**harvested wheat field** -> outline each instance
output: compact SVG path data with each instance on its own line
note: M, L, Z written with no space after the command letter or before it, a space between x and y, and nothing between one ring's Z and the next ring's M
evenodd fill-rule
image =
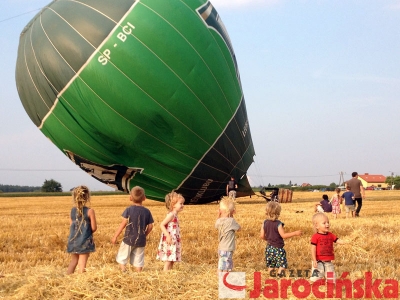
M65 276L70 257L65 251L69 227L69 213L72 201L70 197L16 198L0 198L0 219L3 229L0 233L0 298L5 299L218 299L217 258L218 238L214 226L218 207L216 203L204 205L187 205L179 215L183 245L182 262L174 264L174 269L167 274L162 271L163 263L155 260L161 230L159 224L167 213L163 203L147 200L143 204L151 210L155 223L154 229L149 236L146 248L145 267L143 273L137 273L130 267L126 273L121 273L115 259L119 245L112 245L110 240L121 221L121 214L126 206L130 205L128 195L116 196L93 196L90 205L95 211L99 230L94 234L97 251L90 256L86 273ZM360 218L345 219L343 211L338 220L331 219L331 231L340 238L349 241L347 245L335 245L335 262L336 274L351 273L346 277L353 282L358 279L364 280L366 272L371 271L373 278L400 280L400 242L399 236L400 222L400 191L367 191ZM264 264L265 242L259 238L259 231L264 218L265 201L260 197L238 198L235 217L242 228L237 235L237 249L234 254L235 271L246 273L246 299L250 298L250 293L254 287L253 272L261 272L263 289L265 279L276 279L267 274ZM313 204L321 199L323 193L294 192L293 203L283 203L281 219L285 224L286 232L302 230L304 235L285 240L285 246L290 270L310 270L310 238L313 232L310 220L313 214ZM300 277L287 272L286 280L308 279L303 272ZM286 292L289 299L297 299L290 287ZM381 282L380 293L385 287L385 282ZM372 292L372 299L380 296ZM262 290L259 299L265 299ZM308 300L316 297L307 295ZM367 298L367 294L357 298Z

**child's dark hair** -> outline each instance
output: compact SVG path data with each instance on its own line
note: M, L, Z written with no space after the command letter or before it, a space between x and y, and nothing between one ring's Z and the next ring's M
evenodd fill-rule
M329 199L328 195L325 194L321 197L325 200L329 200Z
M83 214L83 207L84 207L86 203L90 201L90 194L89 190L87 186L82 185L73 189L72 195L74 204L77 208L78 214L78 216L82 216Z

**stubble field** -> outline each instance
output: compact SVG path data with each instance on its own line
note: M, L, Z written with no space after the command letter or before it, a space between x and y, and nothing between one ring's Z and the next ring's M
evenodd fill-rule
M65 251L69 227L69 213L72 203L71 197L0 198L0 221L2 228L0 232L0 299L218 299L218 281L216 273L218 240L214 226L218 207L216 203L205 205L187 205L179 215L183 246L182 262L174 264L174 269L167 274L162 271L163 263L155 260L161 230L159 226L166 213L164 203L148 200L143 203L152 211L155 225L147 241L144 272L136 274L132 268L122 274L114 259L119 245L111 245L110 240L121 221L121 213L130 203L127 195L115 196L93 196L90 205L95 211L99 228L95 234L96 252L90 256L85 274L65 275L70 257ZM335 263L336 273L350 272L349 278L353 281L364 277L365 272L372 271L375 278L400 280L400 241L399 237L400 221L400 191L367 191L359 219L345 219L344 211L336 221L331 218L331 231L339 237L348 241L347 245L335 245ZM250 198L237 198L237 212L235 217L242 228L237 235L237 249L234 254L235 271L246 273L246 300L253 287L253 272L261 271L263 282L269 278L264 265L265 242L259 238L260 227L264 219L265 201L260 196ZM321 199L323 193L303 192L294 192L292 203L283 203L280 220L284 222L286 231L303 230L303 236L284 240L290 270L308 270L310 266L310 238L313 233L311 222L314 204ZM289 288L288 298L296 300ZM295 281L299 277L290 277L289 272L286 277ZM260 299L264 299L261 291ZM315 299L311 296L306 299Z

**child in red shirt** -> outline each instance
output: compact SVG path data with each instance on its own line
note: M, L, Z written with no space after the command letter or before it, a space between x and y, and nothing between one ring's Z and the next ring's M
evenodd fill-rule
M315 280L326 278L327 272L332 272L334 277L334 266L332 262L334 259L334 252L333 243L341 244L345 244L345 242L339 239L333 234L329 230L329 220L327 216L323 213L318 213L313 216L312 222L316 232L311 239L312 271L311 281L317 281Z

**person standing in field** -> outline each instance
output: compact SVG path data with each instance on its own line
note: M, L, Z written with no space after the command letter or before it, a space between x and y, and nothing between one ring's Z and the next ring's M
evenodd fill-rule
M93 234L97 229L96 219L94 210L85 206L90 200L90 190L85 186L82 185L75 188L72 193L74 206L71 210L70 215L70 233L68 239L67 252L71 254L71 261L67 270L67 274L73 274L78 265L78 272L81 273L85 272L86 266L90 253L95 251L95 244L93 238Z
M181 250L182 246L181 242L180 229L178 218L178 213L183 210L185 200L183 196L175 192L172 192L166 195L165 200L166 207L168 211L166 218L161 222L160 227L162 232L158 248L157 255L156 259L164 262L164 271L168 271L172 269L175 262L181 262Z
M313 226L316 233L311 237L311 245L312 267L312 274L310 280L314 282L319 279L327 278L328 272L332 272L333 278L331 279L335 280L334 273L334 266L332 262L335 259L334 254L334 250L333 243L341 244L345 244L345 242L339 239L333 234L329 230L330 227L329 220L326 214L322 213L316 213L312 219Z
M349 186L346 187L347 191L342 195L342 199L344 199L345 204L346 218L348 218L350 212L351 216L351 217L355 217L355 197L353 191L352 193Z
M218 217L215 224L215 228L218 229L218 237L219 241L218 252L219 259L218 264L218 272L228 272L232 271L233 267L233 253L236 248L236 237L235 235L236 231L240 230L240 226L233 217L233 215L235 212L235 205L234 200L230 197L223 197L219 204Z
M270 274L273 269L278 268L278 276L282 277L284 275L283 270L288 268L288 265L286 257L286 252L283 247L284 247L284 239L290 238L295 236L299 236L303 233L300 230L288 233L285 232L283 228L285 224L278 220L281 212L281 208L280 204L276 202L271 201L267 203L266 210L266 219L263 223L261 227L260 238L267 241L267 245L265 251L266 266Z
M361 180L358 179L358 173L353 171L352 175L352 179L346 182L346 187L348 186L350 187L350 191L354 193L355 197L355 201L357 202L357 207L355 212L355 216L359 218L359 214L362 207L362 203L363 197L365 200L365 190L362 184Z
M342 201L340 194L340 188L336 188L335 190L335 194L332 197L330 203L331 201L332 209L332 213L335 220L337 217L337 215L341 213L341 210L340 205Z
M231 177L231 178L228 183L226 187L226 195L234 200L235 200L236 196L236 191L238 187L237 183L234 178L235 177Z
M136 271L141 272L144 265L144 252L146 244L146 237L152 230L154 221L150 210L142 205L146 198L144 189L138 186L134 186L130 192L130 201L132 201L132 205L126 208L122 214L123 219L111 241L114 244L116 244L117 238L125 228L125 233L115 260L119 263L119 264L122 271L126 271L126 265L128 261L135 267Z

